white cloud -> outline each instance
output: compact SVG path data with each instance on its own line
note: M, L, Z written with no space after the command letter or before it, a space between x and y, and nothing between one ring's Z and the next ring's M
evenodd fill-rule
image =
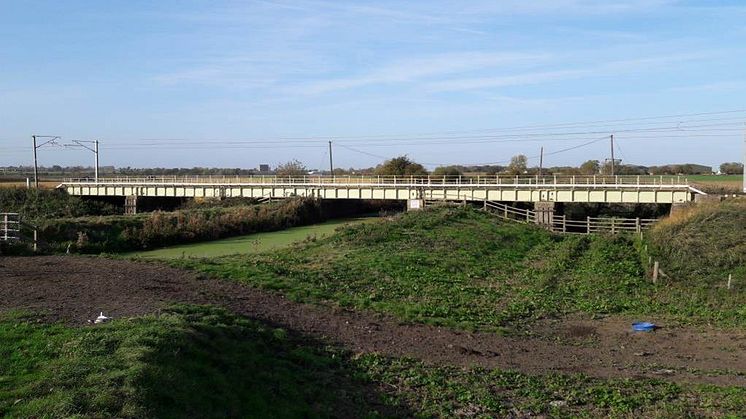
M518 0L502 0L504 1L474 2L465 8L463 13L468 14L494 15L511 14L526 14L530 15L543 14L584 15L594 15L645 12L662 8L666 6L674 5L678 1L672 0L536 0L532 1Z
M732 80L730 81L725 81L709 83L673 87L668 89L669 91L676 92L719 92L746 89L746 81L740 80Z
M702 54L676 54L676 55L620 60L605 63L581 68L556 70L490 77L460 78L428 83L426 85L427 89L434 92L444 92L461 91L523 85L538 84L571 79L575 79L588 76L604 76L621 74L643 69L649 69L679 62L700 59L706 56Z
M433 77L479 70L504 65L517 63L538 62L549 58L550 54L528 53L498 53L476 52L463 52L459 53L447 53L413 58L393 63L358 76L319 81L302 86L295 86L292 91L305 94L319 94L333 91L353 88L376 84L383 84L412 82Z

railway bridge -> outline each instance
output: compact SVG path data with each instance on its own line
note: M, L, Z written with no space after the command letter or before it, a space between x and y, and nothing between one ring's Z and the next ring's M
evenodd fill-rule
M126 212L135 213L139 197L217 199L236 197L263 199L279 199L297 196L331 199L407 200L409 209L422 208L428 202L437 201L519 202L534 203L536 211L552 216L556 204L572 203L659 204L681 204L694 200L695 195L704 193L694 188L683 177L627 176L510 176L500 175L478 176L253 176L249 177L213 176L188 176L184 177L164 176L87 179L66 179L57 187L72 195L98 197L124 197Z

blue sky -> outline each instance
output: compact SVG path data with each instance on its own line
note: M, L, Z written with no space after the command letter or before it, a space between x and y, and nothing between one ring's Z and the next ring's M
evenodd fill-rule
M326 167L326 139L334 140L335 162L342 167L375 165L382 157L404 154L428 164L501 162L520 152L534 157L542 145L547 149L547 165L577 164L585 160L608 158L608 142L600 141L562 153L556 152L615 134L618 154L626 163L649 164L687 161L711 164L742 159L745 112L711 113L746 109L746 2L738 1L617 0L383 1L270 0L266 1L0 1L0 165L30 164L32 134L59 134L65 142L75 139L101 139L101 164L123 166L204 166L249 167L297 158L310 167ZM75 149L41 148L41 164L91 164L90 153ZM570 125L557 124L608 120L624 121ZM634 119L687 114L703 115L653 119Z

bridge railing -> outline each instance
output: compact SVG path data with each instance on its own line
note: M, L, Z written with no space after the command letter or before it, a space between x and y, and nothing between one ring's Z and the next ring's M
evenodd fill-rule
M63 180L62 184L87 184L91 183L108 184L171 184L220 184L224 185L243 184L282 185L300 185L311 184L315 185L338 184L409 185L491 185L551 186L574 185L615 186L688 186L688 181L685 177L675 176L624 176L586 175L522 176L498 175L456 176L437 176L429 175L407 176L378 176L372 175L328 176L316 175L292 176L208 176L155 176L133 177L114 177L100 178L97 183L93 178L72 178Z

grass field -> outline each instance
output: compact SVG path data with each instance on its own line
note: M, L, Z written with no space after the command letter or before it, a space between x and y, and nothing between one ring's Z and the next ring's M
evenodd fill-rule
M110 324L87 328L37 324L25 321L22 316L5 316L0 323L0 372L0 413L6 417L69 417L73 416L142 418L147 417L241 417L249 412L255 417L314 417L331 415L339 404L347 404L353 417L366 414L364 401L359 408L353 404L364 397L362 384L334 353L290 339L284 330L270 328L216 309L181 305L159 315L116 321Z
M397 359L374 354L353 355L338 348L296 338L283 329L274 328L230 314L223 310L201 306L176 306L157 315L118 320L93 327L70 327L37 323L17 314L0 316L0 414L9 417L110 417L133 418L166 417L452 417L491 417L547 415L551 417L676 417L709 415L738 417L746 414L746 388L677 384L655 379L597 379L578 374L531 376L511 371L435 366L408 359Z
M746 417L746 389L742 387L676 383L665 378L596 378L574 373L528 374L508 370L434 364L373 353L352 353L334 345L245 318L214 307L179 305L149 316L117 319L105 325L77 327L41 323L27 313L0 314L0 416L17 417L350 417ZM612 314L653 314L667 316L666 326L689 322L733 326L746 325L746 286L730 290L696 277L653 284L644 276L640 244L630 237L556 236L534 226L503 222L486 213L465 207L442 207L349 225L330 235L296 242L264 251L223 257L171 259L171 263L250 285L278 291L296 300L384 312L404 320L456 327L525 334L536 319L561 318L571 313ZM671 258L692 258L682 250L708 237L690 237L694 225L722 238L715 245L735 248L734 253L724 252L722 261L742 265L738 248L741 207L723 206L707 212L696 212L671 221L658 232L660 243L676 241ZM709 262L714 255L695 247L688 249Z
M684 177L686 177L689 181L698 182L725 183L742 182L743 176L741 175L688 175Z
M26 181L0 181L0 188L26 188ZM52 189L57 187L60 183L60 181L40 181L39 184L40 188L48 189ZM34 184L32 179L31 186L35 185Z
M743 175L724 175L720 176L710 175L695 175L693 176L687 176L688 180L696 187L700 187L703 191L711 193L739 193L743 192Z
M172 246L149 251L124 253L123 256L150 259L169 259L185 257L193 257L204 258L222 256L234 254L253 254L282 248L303 240L321 238L333 234L337 228L346 225L375 220L373 217L365 218L337 219L309 226L295 227L279 231L253 234L225 239L184 245Z
M232 256L210 259L174 260L170 263L220 277L279 291L298 301L327 302L347 307L380 311L406 320L468 329L501 330L536 319L573 313L647 315L667 316L672 321L686 323L717 323L723 325L746 325L746 286L730 291L717 284L673 280L654 284L645 276L637 243L630 237L578 236L554 236L536 227L502 222L485 213L467 208L441 208L422 212L408 213L394 219L351 226L331 237L272 252L248 256Z

